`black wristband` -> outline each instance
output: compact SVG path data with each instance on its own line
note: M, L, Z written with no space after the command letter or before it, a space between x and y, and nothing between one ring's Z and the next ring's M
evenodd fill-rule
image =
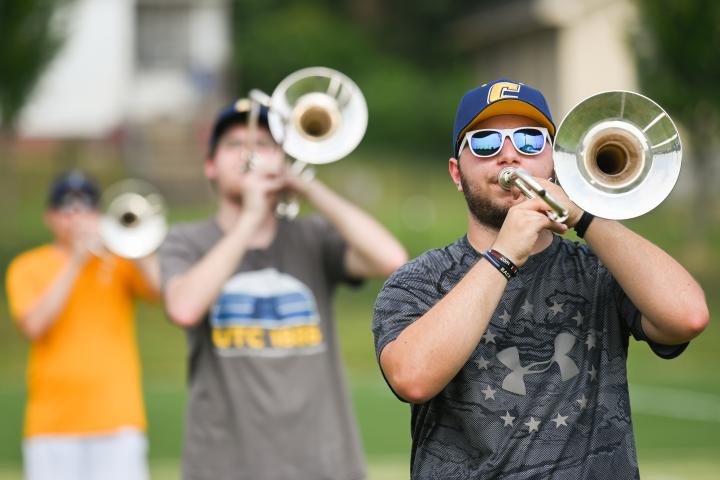
M574 227L576 233L578 237L583 238L585 234L587 229L592 221L596 217L588 212L584 211L581 217Z
M484 252L482 252L482 256L493 266L501 273L505 276L508 281L516 275L510 269L506 267L501 263L487 251Z
M518 272L518 268L512 261L496 250L492 249L486 251L502 264L508 268L514 277Z

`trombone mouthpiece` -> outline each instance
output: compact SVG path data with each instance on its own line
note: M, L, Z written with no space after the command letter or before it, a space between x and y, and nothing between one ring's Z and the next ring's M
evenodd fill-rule
M501 187L505 190L511 190L513 182L513 176L516 170L514 167L504 167L498 174L498 182Z

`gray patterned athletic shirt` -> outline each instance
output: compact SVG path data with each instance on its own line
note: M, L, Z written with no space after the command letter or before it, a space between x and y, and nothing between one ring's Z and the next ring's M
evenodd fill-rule
M412 447L411 472L412 479L634 479L639 477L631 422L626 369L629 335L648 341L641 328L640 314L602 263L586 246L555 237L550 247L529 259L516 276L509 282L481 342L460 372L436 397L424 404L411 406ZM376 302L373 326L378 359L383 348L452 289L481 257L464 237L444 248L427 252L398 270L385 284ZM668 359L679 355L687 345L665 346L648 342L657 355Z

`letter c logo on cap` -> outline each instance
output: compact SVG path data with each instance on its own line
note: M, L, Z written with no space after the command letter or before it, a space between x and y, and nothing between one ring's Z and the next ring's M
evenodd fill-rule
M496 101L501 99L510 98L517 98L519 92L522 85L520 84L509 82L498 82L493 85L489 91L487 99L488 104Z

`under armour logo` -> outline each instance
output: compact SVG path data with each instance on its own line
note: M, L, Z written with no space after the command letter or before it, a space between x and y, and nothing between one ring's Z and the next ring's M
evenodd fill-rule
M502 386L504 390L521 395L526 395L526 390L524 378L525 375L542 373L550 369L553 363L557 363L560 370L562 380L565 381L575 376L579 373L579 369L573 360L567 355L572 349L576 340L574 336L565 332L560 334L555 338L554 345L554 353L551 359L541 362L536 362L523 366L520 360L518 349L515 347L508 348L501 351L497 354L497 359L513 371L505 377ZM533 367L541 366L546 364L545 368L537 370L532 370Z

